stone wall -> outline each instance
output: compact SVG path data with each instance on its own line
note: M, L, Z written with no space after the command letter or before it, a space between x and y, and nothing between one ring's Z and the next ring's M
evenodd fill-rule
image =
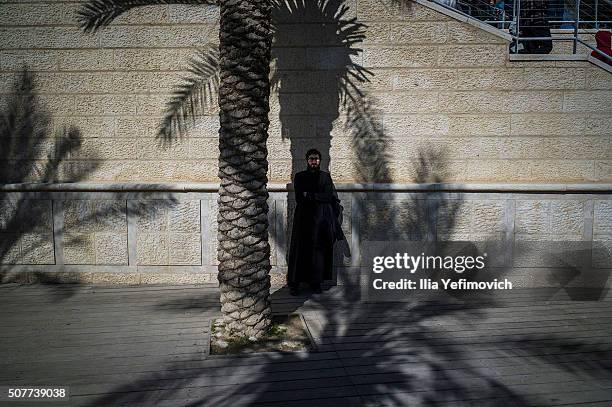
M0 220L0 277L2 282L48 281L61 282L150 284L169 283L216 283L216 194L212 192L86 192L73 185L71 192L5 192L0 195L0 203L5 209ZM409 192L350 192L341 190L339 196L344 207L343 230L347 240L335 246L335 279L338 284L359 283L362 250L369 241L410 241L415 242L470 241L477 245L493 245L501 250L502 255L490 259L494 277L504 275L518 287L607 286L612 282L608 277L612 269L612 199L609 194L587 193L560 193L538 194L522 192L443 192L432 190ZM271 192L269 215L272 271L271 276L273 285L284 285L286 272L286 259L291 232L293 200L284 192ZM578 268L546 258L540 244L560 244L562 256L577 257L570 251L588 249L588 258ZM559 277L567 274L571 276L569 280Z
M611 182L612 84L609 73L585 61L509 62L506 39L414 2L402 7L392 0L348 0L343 3L330 1L324 9L309 1L305 6L275 7L274 73L269 146L271 182L290 183L291 173L302 169L304 151L313 145L332 158L323 160L337 182L422 182L412 165L426 147L443 153L447 168L442 175L445 182ZM218 9L212 6L163 5L130 11L96 34L85 34L77 28L75 14L79 1L0 1L0 104L4 109L16 102L10 86L24 65L34 72L40 111L49 114L49 123L42 131L19 137L41 138L32 151L10 150L1 156L4 182L37 181L216 182L218 120L214 104L196 119L189 135L164 148L154 139L166 105L187 70L189 60L199 47L218 42ZM66 155L58 146L59 130L65 125L72 125L80 143ZM93 253L95 245L118 244L123 232L110 235L104 228L87 235ZM57 162L53 177L40 171L48 157ZM9 171L24 167L30 171ZM125 253L115 260L124 262ZM170 231L166 239L176 238Z

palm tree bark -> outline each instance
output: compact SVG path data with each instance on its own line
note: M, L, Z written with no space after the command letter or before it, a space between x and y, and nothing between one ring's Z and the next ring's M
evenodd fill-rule
M269 99L269 71L272 39L271 22L271 5L269 0L220 0L220 39L219 49L220 63L220 82L219 95L220 117L219 147L220 151L219 166L220 187L218 201L218 251L221 310L226 320L226 326L234 335L259 337L271 324L271 311L269 298L270 280L270 247L268 242L267 167L267 151Z

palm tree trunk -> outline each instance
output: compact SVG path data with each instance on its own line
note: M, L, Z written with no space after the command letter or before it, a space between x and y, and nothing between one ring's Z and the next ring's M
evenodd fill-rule
M220 0L221 19L220 26L220 78L219 101L220 110L219 157L219 169L220 185L218 201L218 251L221 310L226 320L226 327L238 336L260 336L271 324L271 311L269 298L270 278L270 247L268 242L267 167L267 151L269 99L270 90L269 71L272 38L271 25L271 6L269 0Z

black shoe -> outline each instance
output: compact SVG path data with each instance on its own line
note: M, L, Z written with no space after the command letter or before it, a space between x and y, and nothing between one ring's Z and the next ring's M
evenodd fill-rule
M299 291L298 287L292 286L291 285L289 289L290 295L295 296L299 295Z
M322 293L322 289L320 284L313 284L312 283L311 288L313 292L313 293L318 294Z

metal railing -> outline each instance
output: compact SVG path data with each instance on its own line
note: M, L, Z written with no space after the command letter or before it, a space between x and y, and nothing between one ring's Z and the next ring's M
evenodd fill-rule
M510 49L510 53L549 53L552 49L552 41L573 41L572 53L576 53L579 43L603 57L608 61L612 61L612 57L579 38L579 34L596 30L612 30L612 0L433 0L437 3L510 33L513 39ZM557 29L559 35L552 36L550 29Z

